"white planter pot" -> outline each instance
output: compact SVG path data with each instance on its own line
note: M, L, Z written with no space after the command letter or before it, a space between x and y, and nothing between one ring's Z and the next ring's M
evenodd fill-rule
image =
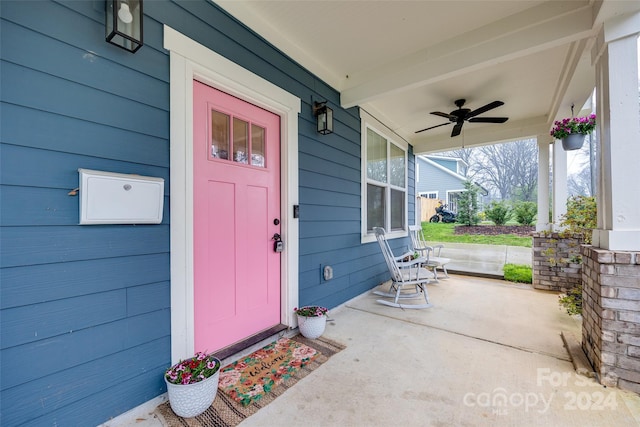
M217 393L219 378L220 368L214 375L200 382L192 384L172 384L165 379L171 408L179 416L185 418L190 418L201 414L211 405L214 400Z
M311 339L315 339L321 336L325 329L327 316L308 317L297 315L298 321L298 325L300 333L305 337Z

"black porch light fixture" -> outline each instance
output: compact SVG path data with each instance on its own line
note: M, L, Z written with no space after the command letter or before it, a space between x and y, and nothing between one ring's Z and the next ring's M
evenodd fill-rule
M106 41L130 52L135 53L143 44L143 9L142 0L106 0L106 22L105 26L106 34Z
M317 120L317 132L324 135L329 134L333 132L333 110L326 105L327 101L319 102L315 102L314 100L313 113Z

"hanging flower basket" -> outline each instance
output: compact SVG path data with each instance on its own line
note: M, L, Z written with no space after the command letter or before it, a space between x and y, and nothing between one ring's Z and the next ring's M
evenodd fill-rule
M326 321L328 312L327 308L318 306L308 306L307 307L303 307L294 310L297 315L299 331L305 337L311 339L315 339L320 337L324 331L326 326Z
M562 145L564 150L567 151L576 150L581 148L584 142L585 136L584 134L577 133L573 133L568 135L562 139Z
M202 353L197 353L194 357L177 363L167 370L164 377L167 387L168 395L171 408L176 415L185 418L190 418L201 414L212 404L217 393L221 362L216 357Z
M592 114L587 117L570 118L566 118L561 121L555 121L554 126L549 134L555 138L562 140L563 147L566 151L575 150L581 148L584 141L584 137L595 129L596 123L596 114Z

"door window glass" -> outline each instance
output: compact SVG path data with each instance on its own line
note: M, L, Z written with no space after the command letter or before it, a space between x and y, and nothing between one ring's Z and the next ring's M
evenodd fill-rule
M265 167L265 130L264 128L254 124L252 124L251 127L251 164L258 167Z
M265 168L266 160L266 129L263 127L231 115L211 109L211 132L210 159L232 160L233 162Z
M211 158L228 159L230 136L230 119L229 115L213 110L211 112L211 147L210 154Z
M249 129L248 122L234 117L233 120L233 154L234 152L233 160L239 163L248 164L248 143Z

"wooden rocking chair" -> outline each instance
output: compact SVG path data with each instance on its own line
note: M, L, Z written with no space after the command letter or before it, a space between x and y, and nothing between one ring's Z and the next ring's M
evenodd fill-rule
M419 252L422 257L426 258L425 267L432 270L436 281L438 282L437 268L443 269L444 274L444 278L449 278L448 273L445 265L451 261L451 259L440 256L441 249L444 247L441 244L432 246L427 245L421 226L417 225L411 225L409 228L413 249L415 252Z
M374 231L391 275L391 283L389 292L374 291L374 294L389 298L393 298L393 301L383 300L376 300L380 304L407 309L418 309L431 307L426 286L434 277L433 273L422 266L426 260L422 257L412 260L413 252L408 252L396 258L390 248L385 236L385 229L376 227ZM424 297L426 303L414 304L416 303L402 304L398 300L418 297L421 293ZM406 293L406 287L413 288L411 293ZM402 261L406 259L411 259L407 261Z

